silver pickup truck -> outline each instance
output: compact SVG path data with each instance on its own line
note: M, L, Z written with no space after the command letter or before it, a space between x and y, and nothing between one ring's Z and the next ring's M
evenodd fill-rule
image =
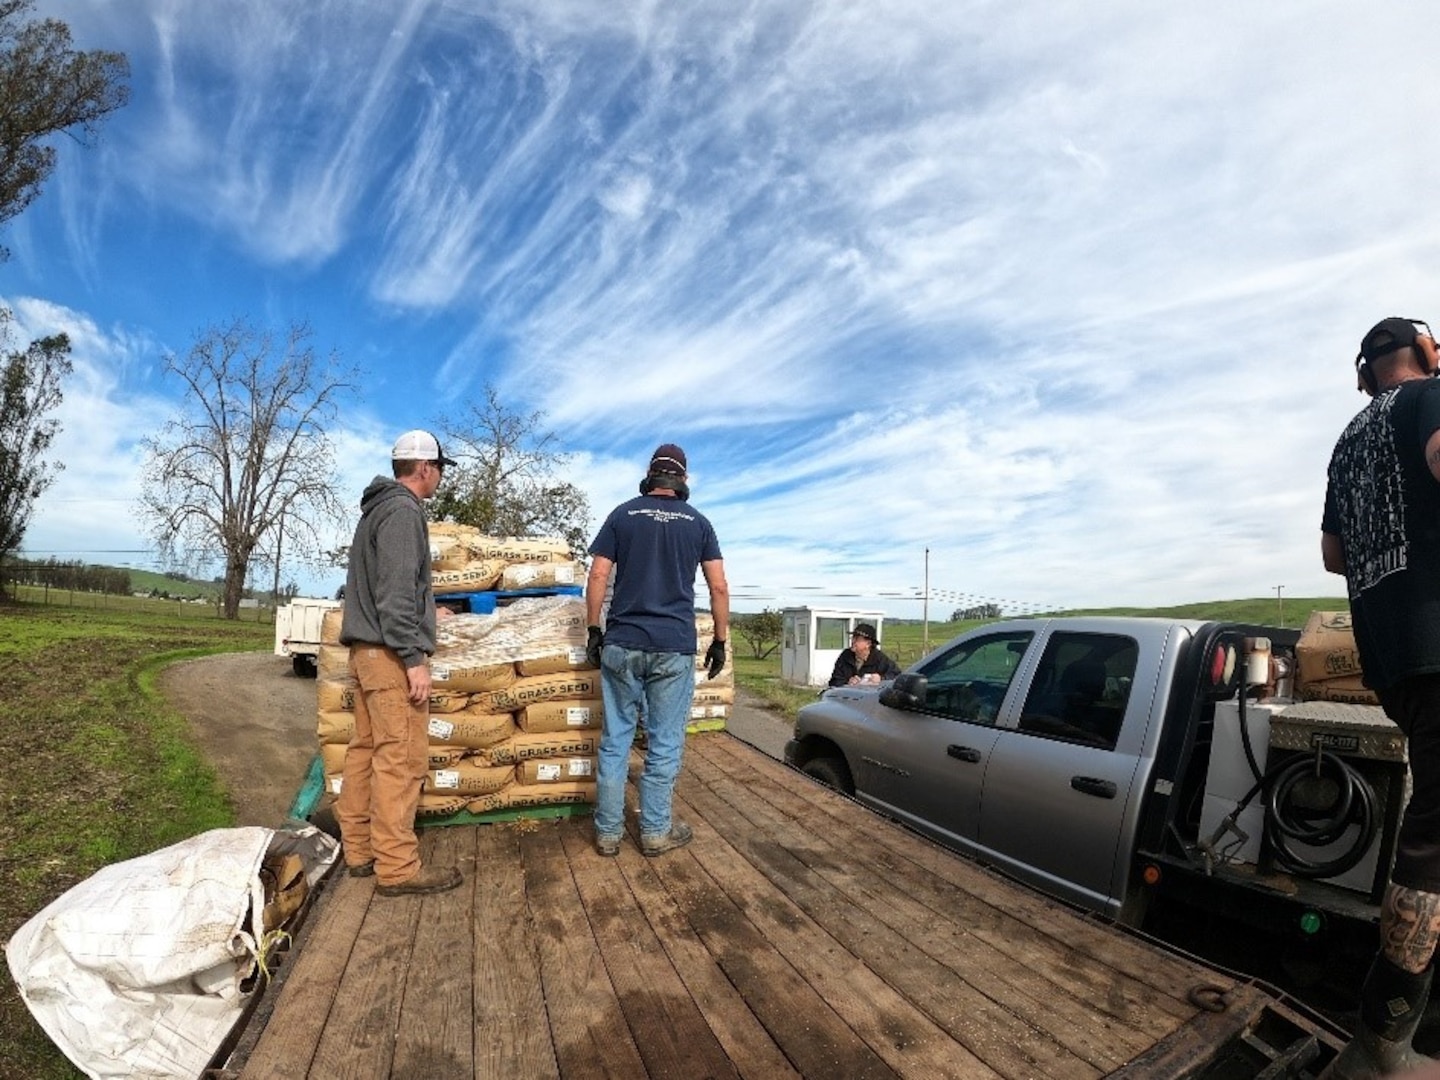
M1332 976L1355 987L1376 943L1378 904L1390 864L1405 787L1404 739L1377 708L1261 700L1276 688L1249 684L1247 651L1264 643L1278 662L1293 664L1298 632L1272 627L1168 619L1071 617L1004 621L981 626L941 646L888 684L832 688L800 712L786 762L942 843L1073 903L1291 986ZM1231 947L1216 956L1217 934Z

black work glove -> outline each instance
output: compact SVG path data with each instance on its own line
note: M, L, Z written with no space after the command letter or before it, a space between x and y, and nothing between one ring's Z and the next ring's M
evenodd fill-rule
M705 655L705 660L707 671L707 679L714 679L724 667L726 658L725 641L720 639L713 639Z
M603 630L598 626L591 625L587 629L586 659L588 664L597 669L601 667L601 653L603 642Z

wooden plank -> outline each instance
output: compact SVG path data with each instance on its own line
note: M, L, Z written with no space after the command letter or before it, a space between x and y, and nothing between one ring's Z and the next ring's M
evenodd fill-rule
M764 939L792 965L878 1057L898 1075L916 1077L999 1076L884 981L779 890L712 827L687 799L676 799L681 817L688 811L695 824L696 838L686 850L711 876L711 881L742 909Z
M1112 1058L1107 1067L1083 1058L1024 1016L1020 1016L984 995L957 972L932 958L838 889L784 846L784 832L806 829L788 819L765 822L780 832L779 837L699 784L687 784L684 795L730 843L793 902L888 985L987 1066L1003 1077L1049 1076L1093 1080L1121 1061ZM935 915L923 925L930 937L961 939L956 955L961 968L975 969L991 957L978 957L967 947L963 928L947 924L943 916ZM862 852L835 861L864 860ZM749 812L765 803L752 797ZM696 760L691 769L706 768Z
M892 1080L897 1075L864 1041L747 917L738 904L704 871L691 847L651 860L664 889L717 964L751 1008L760 1023L802 1076L820 1080L842 1076L849 1080ZM768 896L746 898L758 904L769 903Z
M528 912L525 931L532 935L561 1075L570 1080L592 1077L644 1077L646 1072L585 915L553 824L538 823L521 844Z
M424 866L458 866L465 875L465 882L456 889L420 898L418 921L405 982L406 988L396 1031L392 1075L398 1077L468 1077L474 1068L473 1027L473 961L475 888L474 869L475 838L472 830L439 830L421 836L421 852Z
M639 910L644 914L677 973L738 1073L751 1080L785 1080L799 1075L734 984L716 962L654 871L657 861L638 856L615 859Z
M346 874L342 864L327 880L289 961L295 966L286 976L272 1015L241 1071L241 1080L306 1080L321 1034L325 1027L368 906L372 886Z
M342 976L328 1021L322 1029L310 1075L319 1080L373 1080L389 1076L393 1058L395 1034L407 979L424 979L410 961L424 896L372 897ZM351 880L373 893L376 877Z
M520 852L521 826L490 825L467 830L474 834L476 844L474 917L472 922L474 986L473 1018L474 1076L479 1080L558 1080L560 1073L540 977L541 964L534 935L529 932L522 857Z
M854 938L857 954L874 955L873 964L916 951L940 964L1030 1027L1043 1031L1096 1068L1111 1069L1174 1029L1177 1020L1167 1012L1150 1008L1151 991L1137 983L1117 994L1112 988L1113 976L1098 964L1082 993L1075 990L1074 980L1086 978L1072 954L1066 958L1067 977L1057 982L1034 962L1019 962L970 931L974 920L953 902L929 907L915 899L917 870L900 874L875 872L872 861L890 854L898 839L922 842L896 830L883 849L867 837L844 830L828 830L830 839L808 825L816 809L766 778L750 771L734 777L716 766L729 764L704 751L691 757L691 775L726 800L743 819L734 831L753 840L768 836L904 941L901 946L888 941L876 954L878 938L867 929ZM917 990L944 1011L929 1011L942 1025L950 990L936 998L926 978ZM1031 930L1019 924L999 936L1024 938ZM902 967L902 978L913 981L913 971Z
M557 830L590 928L649 1076L658 1078L691 1075L717 1079L739 1075L674 969L649 920L667 913L646 911L643 918L636 918L637 906L616 859L603 858L594 852L589 839L572 828ZM625 860L645 858L627 846Z
M1064 904L1007 879L914 833L915 843L899 848L894 844L895 830L905 828L760 753L752 753L730 735L703 736L712 743L703 749L714 762L733 761L732 774L744 784L755 775L768 777L785 790L821 809L836 829L849 828L880 843L875 865L881 875L903 875L913 866L922 867L937 879L924 889L917 885L917 898L929 904L954 903L951 887L958 888L971 906L964 917L976 932L991 931L1015 918L1031 927L1030 946L1038 947L1048 938L1054 960L1045 961L1042 970L1062 977L1088 966L1076 962L1073 953L1091 959L1157 992L1156 1004L1182 1021L1194 1016L1186 996L1194 985L1214 983L1217 973L1172 951L1144 942L1091 916L1082 916ZM1103 1000L1108 999L1110 986L1091 988ZM1002 950L1012 943L1000 938L993 943Z

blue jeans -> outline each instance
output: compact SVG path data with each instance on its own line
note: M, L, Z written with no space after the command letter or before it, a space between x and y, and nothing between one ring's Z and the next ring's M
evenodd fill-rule
M603 730L600 742L594 827L597 837L620 837L624 827L624 794L630 753L638 721L644 720L647 741L643 771L638 784L641 839L665 837L671 830L672 789L679 772L695 684L695 658L691 654L644 652L606 643L602 651Z

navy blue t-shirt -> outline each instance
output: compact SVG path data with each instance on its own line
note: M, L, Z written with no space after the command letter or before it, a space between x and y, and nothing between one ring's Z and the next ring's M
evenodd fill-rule
M605 632L605 643L648 652L697 653L694 605L695 577L701 563L722 559L715 531L704 515L679 498L643 495L617 506L609 515L589 548L590 554L613 560L616 570Z

